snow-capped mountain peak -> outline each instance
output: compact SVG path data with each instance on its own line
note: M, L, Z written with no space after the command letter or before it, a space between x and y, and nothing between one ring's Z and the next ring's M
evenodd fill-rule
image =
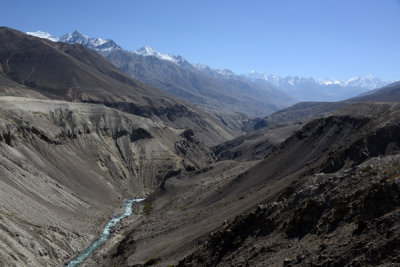
M202 71L210 69L210 67L204 64L197 63L193 63L192 65L195 69L200 70L204 70Z
M133 52L140 55L147 56L155 56L162 55L162 54L154 50L152 47L148 46L145 46L141 48L134 51Z
M88 41L89 39L89 37L83 34L76 30L72 33L70 33L64 34L64 35L60 37L60 41L65 42L75 42L83 43Z
M274 75L269 75L260 71L252 70L246 77L254 80L259 79L264 80L273 84L281 87L286 85L295 86L298 84L312 83L317 84L324 86L332 86L337 85L343 87L354 87L363 88L367 90L370 90L382 87L392 82L390 81L385 81L378 78L373 77L372 75L368 75L363 77L353 77L349 79L345 80L341 80L330 78L319 79L307 78L299 76L291 77L292 76L285 77L281 77Z
M71 44L78 43L83 45L94 50L102 52L109 52L115 50L120 50L121 48L113 41L109 39L106 40L101 38L91 38L76 30L72 33L68 33L64 35L59 38L60 41L63 42Z
M360 77L353 77L349 79L345 80L338 80L330 78L316 80L321 84L326 85L339 85L343 87L359 87L364 88L370 90L382 87L392 82L393 81L385 81L375 77L371 75L366 75L368 76Z
M273 75L268 75L262 72L255 70L251 70L249 74L247 76L248 78L255 79L262 79L268 81L270 81L270 76L271 76Z
M217 73L225 77L231 77L236 76L236 74L230 70L228 69L220 69L215 71L217 72Z
M110 52L116 50L121 50L122 48L116 44L113 40L108 39L96 38L91 38L84 34L76 30L74 32L65 34L60 37L55 37L50 34L46 32L39 31L33 32L27 32L27 34L38 37L43 38L50 40L54 42L58 41L70 44L78 43L83 45L91 49L101 52Z
M338 80L330 78L325 78L327 79L321 79L316 81L322 85L342 85L343 81Z
M182 65L189 62L185 59L181 56L176 56L171 54L167 54L161 53L153 49L153 48L149 46L145 46L141 48L133 51L131 52L142 56L153 56L163 60L169 61L178 65Z
M59 41L59 38L53 36L49 33L41 31L37 31L35 32L27 32L27 34L33 36L41 38L47 39L51 41L55 42Z

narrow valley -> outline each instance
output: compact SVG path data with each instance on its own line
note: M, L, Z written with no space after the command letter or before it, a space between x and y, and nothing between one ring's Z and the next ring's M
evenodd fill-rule
M2 17L6 25L0 27L0 267L112 267L337 266L400 266L400 79L398 71L400 37L398 33L400 2L394 0L378 2L372 0L336 1L159 1L70 1L5 1L2 5Z

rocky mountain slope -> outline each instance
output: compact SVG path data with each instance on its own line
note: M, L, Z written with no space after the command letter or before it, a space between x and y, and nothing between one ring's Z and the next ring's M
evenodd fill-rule
M150 47L144 47L135 51L129 51L123 50L112 41L99 38L90 38L76 31L71 34L67 34L57 40L71 44L78 43L86 46L102 54L112 63L130 76L145 83L161 89L176 96L184 98L199 106L220 116L231 115L239 113L252 117L263 116L294 103L294 99L268 84L258 84L239 76L228 70L214 70L203 64L192 64L182 57L158 52ZM54 39L41 33L29 33L37 36Z
M65 34L60 37L55 37L48 33L40 31L32 32L27 32L28 35L30 35L49 40L55 42L62 42L70 44L74 44L76 43L81 44L93 50L105 52L109 51L118 50L122 49L115 42L109 39L105 40L100 38L91 38L75 30L74 32Z
M399 166L399 151L398 120L399 104L354 104L337 112L337 115L312 121L281 145L276 155L272 154L263 162L252 168L243 180L253 179L262 173L267 181L266 187L273 183L276 177L268 182L268 168L276 162L274 158L283 152L287 157L291 155L306 159L306 164L297 165L294 158L286 158L295 173L287 172L289 181L278 196L271 200L263 201L263 205L244 215L239 216L223 226L221 230L210 235L206 242L195 252L179 264L183 266L211 266L231 264L242 266L249 264L257 266L273 265L306 266L315 264L324 265L340 265L373 266L381 264L386 265L399 262L398 254L400 243L395 234L400 230L399 225L396 221L400 210L400 186L398 178ZM283 151L295 149L289 155ZM314 145L302 146L309 141ZM299 152L308 148L314 151ZM303 147L299 151L294 147Z
M171 172L184 172L201 168L213 161L213 156L210 150L199 142L191 133L171 128L160 122L155 122L149 119L111 109L100 105L14 97L0 97L0 192L0 226L0 236L2 241L0 247L0 262L9 266L54 266L59 265L82 250L97 235L97 231L107 218L115 212L124 199L146 195L158 187Z
M286 122L282 123L275 123L269 126L246 134L220 144L214 147L213 148L214 153L218 160L231 160L242 161L261 160L265 158L268 154L272 152L276 145L286 140L294 132L303 126L303 122Z
M314 118L321 117L341 108L357 102L400 102L400 97L399 82L396 82L375 90L372 90L357 97L355 97L341 101L335 102L301 102L280 110L263 118L253 122L252 127L256 130L272 125L280 123L295 122L304 122Z
M119 50L123 49L119 46L113 41L109 39L105 40L100 38L90 38L87 36L77 31L72 32L74 33L68 33L56 39L57 41L72 44L78 43L83 45L93 50L101 52L106 52L118 50Z
M160 90L142 83L127 76L97 53L81 45L71 45L59 42L53 42L28 35L2 26L0 30L0 54L1 76L12 84L16 83L49 98L92 103L99 103L137 115L146 117L165 122L172 127L193 129L201 140L209 144L216 144L232 137L238 133L227 128L218 118L211 116L181 99L176 98ZM10 90L2 87L0 91Z
M355 102L399 102L400 100L400 82L395 82L377 90L374 90L366 94L350 99L350 101Z
M312 266L316 265L327 266L386 266L399 264L400 241L398 237L400 230L398 222L400 211L399 157L397 155L373 159L359 166L332 174L317 174L308 176L295 182L273 202L260 205L252 211L237 217L222 227L220 231L212 233L206 243L195 252L181 261L177 266L223 266L227 265L244 266Z
M358 97L339 102L302 102L276 112L254 123L254 131L248 134L240 136L214 147L214 152L219 159L231 159L240 160L261 159L270 152L274 145L281 142L302 125L307 122L316 118L327 116L332 113L338 113L348 109L344 108L356 102L378 102L382 101L391 102L399 102L398 96L399 88L399 83L394 83L383 88L376 90L368 94ZM369 113L368 106L358 105L359 109L353 109L354 114L364 115Z
M2 26L0 30L0 160L0 240L0 265L11 266L60 266L87 247L97 236L100 229L112 214L119 213L124 200L147 195L161 186L167 178L175 174L195 171L205 167L215 160L213 153L204 143L214 144L232 137L232 133L217 119L207 114L188 103L159 90L128 77L96 53L83 46L52 42L28 35Z
M214 151L219 159L232 159L239 160L262 159L277 143L281 142L302 125L316 118L327 116L332 113L338 113L340 109L345 110L348 105L359 102L379 102L383 101L390 102L399 102L399 84L398 82L357 97L338 102L301 102L287 108L278 111L262 119L255 121L251 126L255 131L248 134L240 136L214 147ZM368 109L352 110L357 114L368 114Z
M397 178L399 162L398 116L400 109L399 104L353 104L329 116L309 122L285 141L275 146L262 161L243 161L221 160L198 172L169 178L160 190L149 198L146 205L152 207L151 212L139 214L126 229L125 237L112 241L109 248L98 253L93 262L105 262L125 266L133 266L137 264L155 264L161 266L178 263L182 266L224 266L229 265L244 266L249 263L256 266L275 265L306 265L315 262L322 264L387 264L398 261L397 255L400 248L400 244L393 233L397 233L399 226L396 220L400 207L398 203L399 186Z
M148 46L134 51L125 51L111 40L106 40L99 38L90 38L77 31L66 34L59 38L55 37L48 33L39 31L27 33L35 36L48 39L52 41L60 41L71 44L78 43L86 46L104 55L115 65L131 76L146 83L167 91L175 95L185 98L198 105L211 110L227 112L232 108L237 112L242 112L251 116L262 116L277 110L298 101L341 101L385 86L393 82L380 79L372 76L354 77L346 80L328 79L318 79L295 76L281 77L256 71L252 71L245 75L238 75L227 69L215 70L203 64L194 64L189 62L181 56L161 53ZM251 101L262 109L262 113L243 104L238 109L230 102L235 101L233 96L225 93L226 88L238 90L236 95L242 101L249 96L242 90L246 87L251 95ZM219 102L209 97L205 92L213 89L210 83L218 89ZM196 83L203 75L207 76L208 82L204 84ZM267 99L265 94L260 94L260 89L268 94ZM174 67L168 66L168 63L174 63ZM195 72L194 78L190 72ZM213 84L217 80L219 85ZM265 102L262 106L260 102Z
M106 54L107 59L126 73L137 79L173 94L187 99L199 106L217 113L232 113L236 112L243 113L252 117L265 115L284 107L293 102L288 95L283 94L279 91L267 85L259 85L243 79L236 75L228 76L223 75L209 68L197 68L182 58L178 58L174 61L167 60L150 54L142 54L119 51L115 51Z

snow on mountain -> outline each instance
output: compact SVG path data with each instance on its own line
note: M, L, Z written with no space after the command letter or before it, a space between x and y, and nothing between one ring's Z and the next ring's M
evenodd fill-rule
M178 56L171 54L167 54L161 53L155 50L151 47L150 46L146 46L139 49L132 51L132 53L143 56L153 56L159 58L159 59L169 61L178 65L182 66L191 67L203 72L205 72L214 76L217 76L227 78L231 78L236 76L238 75L232 72L232 71L227 69L223 69L215 70L204 64L193 63L193 64L189 62L184 58L183 57L178 55Z
M246 75L238 75L227 69L213 69L206 65L202 64L192 64L182 57L167 53L161 53L148 46L146 46L130 52L144 57L153 56L159 59L167 61L186 68L193 68L198 71L214 77L230 79L248 79L254 81L265 81L299 100L312 100L319 101L321 100L332 101L344 99L355 96L373 89L380 88L392 82L393 81L385 81L370 75L363 77L354 77L347 80L339 80L330 78L322 79L316 79L297 76L280 77L276 75L271 75L257 71L252 71ZM79 43L104 55L116 50L123 50L113 41L108 39L96 38L91 38L77 31L63 35L59 38L55 37L48 33L40 31L26 33L34 36L48 39L52 41L59 41L71 44Z
M339 85L343 87L359 87L371 90L375 89L380 88L388 84L394 82L392 81L385 81L381 79L373 77L372 75L366 75L368 76L360 77L353 77L349 79L345 80L325 79L316 80L321 84L326 85Z
M392 81L385 81L375 77L368 75L369 76L362 77L358 77L352 78L344 82L343 86L359 86L361 87L370 89L370 90L382 87L387 85L388 84L394 82Z
M253 70L249 74L245 75L248 78L253 80L257 79L261 79L273 84L277 86L282 86L286 85L295 86L299 84L314 83L325 86L336 85L343 87L357 87L369 90L380 88L394 81L387 81L374 77L370 75L363 77L354 77L347 80L339 80L331 78L319 79L307 78L299 76L295 76L281 77L274 75L269 75L265 73Z
M41 31L38 31L34 32L27 32L28 35L30 35L41 38L47 39L51 41L55 42L59 41L59 39L46 32Z
M202 71L212 75L227 78L232 78L238 75L227 69L221 69L217 70L213 69L208 66L203 64L193 63L193 64L189 62L184 58L183 57L178 55L178 56L171 54L167 54L161 53L155 50L151 47L150 46L146 46L139 49L132 51L132 53L137 54L143 56L153 56L159 58L159 59L169 61L173 63L178 65L183 66L194 68L200 71Z
M160 59L164 60L169 61L178 65L181 65L187 63L189 62L181 56L176 56L171 54L167 54L161 53L155 50L151 47L150 46L146 46L139 49L132 51L132 53L137 54L143 56L154 56Z
M319 80L315 81L319 83L322 85L342 85L343 83L343 81L333 79L327 78L329 79Z
M251 70L249 74L245 75L247 77L251 79L262 79L268 81L270 80L269 77L274 75L268 75L262 72L255 70Z
M198 70L204 70L202 71L209 69L210 69L210 67L204 64L196 63L195 63L191 65L193 66L193 67Z
M300 101L338 101L350 98L367 92L371 90L383 87L392 82L393 81L385 81L370 75L363 77L355 77L345 80L341 80L329 78L321 79L308 78L297 76L280 77L275 75L270 75L257 71L251 71L250 73L244 76L248 79L259 82L267 82L271 84Z
M67 33L60 37L55 37L50 34L46 32L39 31L33 32L27 32L27 34L41 38L45 38L54 42L60 41L65 43L72 44L78 43L83 45L91 49L101 52L109 52L115 50L119 50L122 48L113 41L109 39L106 40L101 38L90 38L76 30L72 33Z
M119 46L113 41L109 39L106 40L101 38L90 38L87 36L83 34L78 31L74 31L73 33L68 33L64 35L59 38L59 41L66 43L73 44L78 43L83 45L94 50L102 52L109 52L115 50L119 50L122 48Z
M227 77L231 77L236 76L236 74L230 70L226 69L219 69L221 70L216 70L217 73L223 76Z
M63 42L72 43L72 42L76 43L85 44L89 43L89 37L77 31L72 32L74 33L67 33L60 37L60 40Z

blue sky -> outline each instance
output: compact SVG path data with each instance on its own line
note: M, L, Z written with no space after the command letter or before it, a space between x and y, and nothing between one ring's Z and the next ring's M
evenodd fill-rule
M233 0L179 0L148 0L144 1L126 0L100 1L78 0L2 0L0 24L26 32L41 30L58 36L76 29L92 37L100 37L112 39L129 51L148 44L160 52L180 54L192 62L206 64L214 68L227 68L237 73L247 73L252 69L283 76L296 75L319 78L330 77L340 79L371 74L384 79L400 80L400 0L392 0Z

